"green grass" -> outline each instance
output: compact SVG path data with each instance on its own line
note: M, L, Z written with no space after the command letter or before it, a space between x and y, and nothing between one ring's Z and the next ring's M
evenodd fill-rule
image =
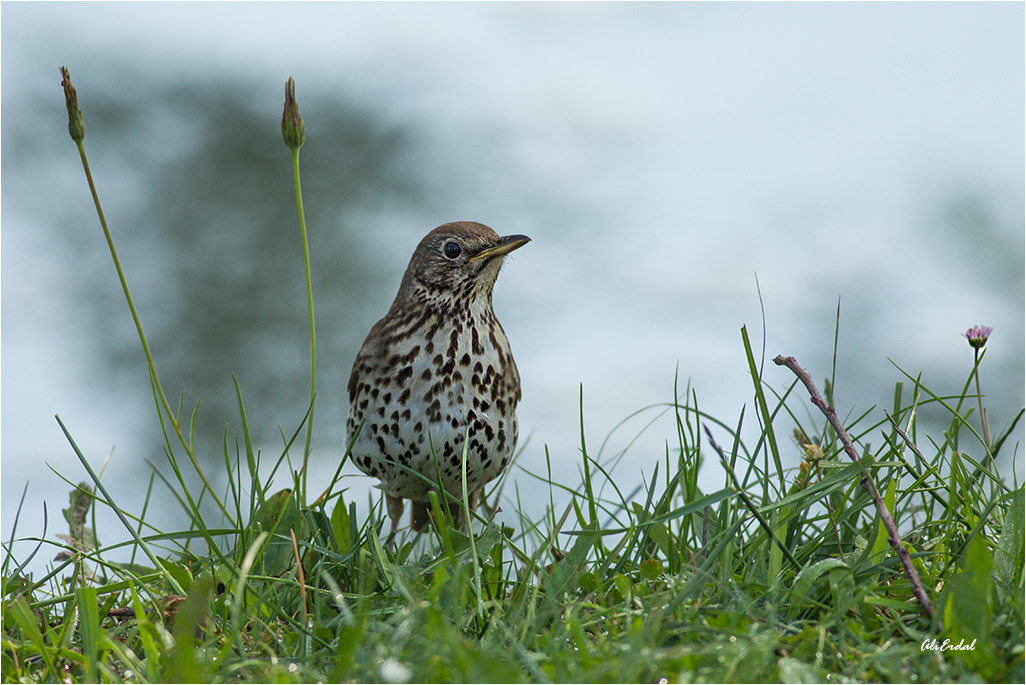
M580 461L582 480L574 486L514 467L516 480L506 482L502 508L515 514L511 527L478 517L472 538L453 526L444 502L435 502L435 525L425 535L390 538L380 500L363 516L339 487L312 503L292 462L303 463L307 420L282 437L272 465L260 465L262 451L252 444L241 390L236 432L224 432L222 477L194 479L192 414L168 404L151 363L155 407L171 477L154 470L147 495L176 498L190 519L183 531L158 531L142 512L123 511L67 434L92 481L74 488L65 515L69 532L59 540L40 541L36 552L60 547L63 559L41 579L29 578L7 542L2 567L2 676L4 681L506 682L511 681L877 682L1024 681L1024 490L993 473L994 456L1020 448L1009 440L1023 412L992 439L981 429L973 380L984 355L977 355L962 389L939 393L899 369L887 411L873 407L841 417L860 461L851 461L835 431L798 382L780 390L781 368L767 382L742 330L755 396L756 411L729 418L707 416L690 386L664 408L677 421L661 455L631 448L614 463L592 457L581 416L581 450L545 458ZM898 529L934 613L918 601L862 478L871 479ZM97 508L113 509L125 529L122 542L100 547L93 530ZM536 517L519 505L515 486L548 489L550 505ZM932 438L920 428L923 410L946 415L947 429ZM699 488L698 471L704 460L723 474L720 489ZM973 644L972 651L922 649L930 641ZM641 488L627 492L640 470L649 474Z
M807 457L796 470L773 471L767 426L750 451L733 430L697 411L694 392L689 403L669 405L677 419L678 432L663 455L630 455L654 471L644 489L630 502L619 494L615 476L583 450L579 457L590 479L574 488L547 482L553 504L537 521L522 513L512 528L478 521L473 540L451 525L438 506L439 526L414 541L401 532L393 551L382 538L388 524L379 504L363 520L339 492L309 507L297 501L293 490L272 491L248 465L245 445L225 445L226 467L234 477L222 498L233 514L207 521L196 511L189 529L163 533L125 512L137 563L114 563L122 545L96 548L86 523L91 507L117 507L116 501L75 492L69 510L68 558L48 576L31 582L8 554L3 566L3 676L5 680L142 681L514 681L780 681L842 679L881 681L1023 680L1023 488L1011 489L982 467L984 450L963 414L954 413L943 442L916 455L881 412L871 410L847 426L899 527L936 610L931 621L916 601L859 477L861 466L843 457L836 439L793 392L767 406L776 423L799 423L800 445L779 438L783 462L793 453ZM726 462L746 494L743 500L725 470L723 489L704 493L696 483L701 460L719 457L698 434L703 422L732 446ZM891 413L910 438L916 434L916 413L927 405L972 405L962 396L936 397L915 383L908 399L899 385ZM922 651L924 640L978 641L974 651ZM178 483L170 483L182 503L197 501ZM178 458L171 438L165 445L172 464ZM211 549L192 553L206 539ZM249 523L233 528L227 518Z

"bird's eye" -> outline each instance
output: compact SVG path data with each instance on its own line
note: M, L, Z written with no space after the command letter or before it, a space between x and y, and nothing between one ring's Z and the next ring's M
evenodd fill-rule
M450 241L444 245L443 250L444 254L448 259L453 260L457 259L462 254L462 250L458 243Z

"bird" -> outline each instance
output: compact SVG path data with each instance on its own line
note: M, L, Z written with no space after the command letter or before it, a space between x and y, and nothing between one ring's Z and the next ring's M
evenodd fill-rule
M506 255L532 240L523 234L501 236L482 223L462 221L442 225L429 232L416 247L389 310L370 330L353 363L348 385L349 409L346 426L351 458L362 472L380 480L393 533L397 532L407 499L411 502L410 530L421 532L430 519L430 493L440 487L461 502L464 452L469 506L475 508L483 487L498 476L510 465L518 439L517 405L521 398L521 380L507 337L493 309L492 291ZM461 521L462 506L449 502L454 521ZM469 521L462 520L464 529L469 533Z

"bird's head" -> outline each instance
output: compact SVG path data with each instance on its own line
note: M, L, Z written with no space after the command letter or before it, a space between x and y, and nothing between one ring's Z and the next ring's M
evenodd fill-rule
M490 295L505 255L529 242L530 238L523 235L500 236L492 229L482 224L473 222L455 222L440 226L426 235L418 245L405 272L400 292L406 290L428 295L433 298L439 296L470 300L482 295Z

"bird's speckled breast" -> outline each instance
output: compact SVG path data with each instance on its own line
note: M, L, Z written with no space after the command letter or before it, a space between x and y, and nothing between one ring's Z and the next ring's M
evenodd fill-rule
M486 298L481 298L469 307L428 305L405 319L379 322L379 326L391 324L393 330L379 330L376 344L369 350L370 336L354 362L353 375L362 380L350 388L350 409L347 426L349 440L361 429L351 451L355 463L364 473L379 478L387 495L425 501L431 485L408 470L412 469L436 484L440 478L447 492L460 494L464 440L469 426L471 436L467 448L468 490L474 491L499 475L506 468L515 448L518 430L515 410L520 397L519 375L504 332Z

